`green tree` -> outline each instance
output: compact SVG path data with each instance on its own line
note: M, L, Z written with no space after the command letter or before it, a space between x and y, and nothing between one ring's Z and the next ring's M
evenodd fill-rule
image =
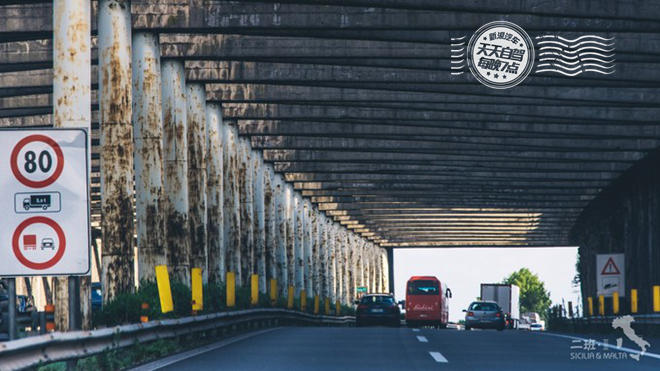
M551 304L550 293L545 289L544 282L540 280L538 276L532 272L527 268L521 268L521 269L511 274L503 280L503 283L508 284L516 284L520 289L520 299L521 313L528 312L534 312L538 313L542 316L545 316Z

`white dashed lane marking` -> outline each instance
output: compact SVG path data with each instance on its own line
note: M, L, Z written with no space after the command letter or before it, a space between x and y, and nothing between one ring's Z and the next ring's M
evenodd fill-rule
M425 343L429 341L428 340L426 337L422 336L417 336L417 339L421 342Z
M429 354L433 357L436 362L441 363L448 363L448 360L439 352L429 352Z
M418 332L421 330L417 329L412 329L413 332Z

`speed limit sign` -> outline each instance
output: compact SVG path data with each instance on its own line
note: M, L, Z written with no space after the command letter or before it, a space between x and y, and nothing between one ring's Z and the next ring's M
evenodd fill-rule
M0 212L3 216L3 221L0 225L0 246L5 252L0 260L0 276L87 275L90 269L90 225L88 163L88 143L87 132L81 129L0 130L0 195Z

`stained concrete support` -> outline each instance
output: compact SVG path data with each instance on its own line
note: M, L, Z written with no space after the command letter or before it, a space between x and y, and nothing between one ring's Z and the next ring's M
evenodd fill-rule
M206 110L206 160L207 181L206 186L207 208L208 267L208 281L212 283L220 283L225 281L226 273L226 264L225 257L226 251L224 243L224 203L223 144L223 123L220 103L207 103Z
M334 224L331 218L327 217L325 219L326 245L325 249L327 253L327 265L326 286L326 291L325 293L326 297L330 298L334 301L336 297L336 283L337 279L336 266L336 256L335 245Z
M305 212L304 201L299 193L294 193L294 203L293 207L294 211L296 228L295 233L295 276L296 296L300 295L301 290L305 289L304 241L305 221Z
M133 113L132 117L134 138L134 153L135 173L136 223L138 254L137 280L153 280L155 276L155 265L167 265L167 251L165 247L165 234L163 194L163 125L161 79L160 50L157 34L145 32L134 33L132 40L132 69Z
M120 293L132 292L135 287L133 237L134 226L133 211L133 179L134 175L132 109L131 36L131 24L130 1L100 0L99 5L98 21L99 97L100 142L101 146L100 160L101 194L101 224L103 240L102 265L103 298L106 303Z
M239 147L240 159L238 164L239 176L240 213L241 235L241 267L242 281L245 283L249 282L250 275L256 272L254 264L254 208L253 201L254 197L253 182L253 175L252 150L248 139L244 138L239 138Z
M91 7L90 0L53 0L53 126L61 128L83 128L91 132ZM56 277L54 281L53 292L56 306L55 321L57 330L65 330L70 329L68 305L69 300L68 279L63 277ZM91 295L87 279L82 279L83 285L80 295L81 310L84 316L83 323L84 327L91 323L91 310L90 299Z
M184 62L176 60L163 60L161 67L163 123L164 131L163 147L165 156L164 169L165 169L164 180L165 197L167 201L166 208L166 241L168 245L168 253L169 267L173 280L178 280L188 285L190 284L190 258L191 254L189 220L188 169L187 107Z
M342 271L343 279L342 300L346 305L350 305L351 291L351 283L350 258L351 260L350 251L350 244L348 232L343 226L340 230L341 237L340 239L341 243L342 255Z
M316 273L317 279L317 288L316 288L318 295L324 298L328 298L327 291L327 285L329 273L328 269L327 260L328 253L327 246L327 235L326 224L327 226L325 215L323 214L315 208L317 215L316 226L317 224L317 245L316 249L318 258L317 259L317 269Z
M265 258L266 271L265 278L267 284L271 279L278 279L277 249L278 245L277 234L276 202L275 173L272 164L266 164L262 162L263 169L264 189L264 210L265 216L264 220Z
M315 295L314 286L314 277L313 254L313 214L312 205L308 198L303 200L303 220L304 224L303 245L304 282L305 289L309 296Z
M377 275L378 271L376 253L376 249L373 245L369 250L371 269L370 267L371 275L371 286L373 290L377 290L378 287L377 282Z
M236 121L223 121L223 187L224 203L223 207L224 213L223 234L224 238L223 242L226 256L226 270L235 273L236 285L242 285L241 274L241 229L240 216L239 173L238 169L239 157L239 139Z
M359 237L357 238L356 263L356 287L364 287L365 280L364 269L364 241Z
M387 268L387 273L383 273L387 275L388 291L389 292L394 294L395 293L394 286L394 255L393 248L387 248L386 250L387 256L387 260L386 264Z
M254 244L254 257L256 268L256 272L259 276L259 291L266 294L267 288L267 262L266 239L265 180L264 165L261 153L253 150L252 155L253 192Z
M289 283L289 277L288 270L289 260L287 254L288 250L287 241L287 225L288 221L287 214L288 201L285 189L285 184L279 175L274 176L276 224L276 254L277 268L278 290L281 297L285 297Z
M208 246L207 223L207 194L206 189L207 185L206 144L206 99L205 86L201 84L187 84L187 109L188 169L189 224L190 231L191 261L192 267L202 268L204 283L208 282Z
M333 231L335 243L334 244L334 250L336 255L335 262L335 282L335 291L336 299L343 303L345 302L344 291L344 285L345 275L344 266L345 268L344 259L344 255L342 234L342 230L341 226L337 223L333 223Z
M380 267L381 282L382 292L388 292L389 288L388 276L387 271L388 273L387 260L387 252L385 249L377 247L379 251L380 255L380 259L381 263Z
M357 236L353 232L349 232L349 237L350 259L349 265L351 281L350 284L350 301L353 302L356 297L356 291L358 280L358 257L359 247L357 243Z
M296 274L298 270L297 266L296 253L297 218L297 199L293 187L290 183L284 183L285 189L286 231L286 250L288 266L287 267L287 279L290 286L297 286Z

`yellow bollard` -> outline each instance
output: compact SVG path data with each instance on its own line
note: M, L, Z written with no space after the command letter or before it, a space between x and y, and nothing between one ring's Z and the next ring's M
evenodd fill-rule
M654 312L660 312L660 286L656 285L657 286L653 286L653 308Z
M593 316L594 315L593 304L593 298L591 297L589 297L587 298L588 302L588 308L589 316Z
M330 311L331 311L330 306L330 300L329 298L325 298L325 315L329 315L331 314Z
M638 311L638 296L637 289L631 289L631 313L637 313Z
M619 303L620 305L619 298L619 293L614 291L612 301L613 299L613 305L612 310L613 308L613 314L618 314L619 312Z
M259 295L259 278L258 274L252 274L251 277L251 305L254 306L258 305Z
M192 311L194 312L203 310L203 291L202 272L202 268L192 268L191 282L192 284Z
M288 290L287 305L287 309L293 309L294 307L294 287L289 285Z
M301 290L300 297L300 302L301 306L300 310L302 311L306 311L307 307L307 299L306 292L305 290Z
M339 300L337 300L335 304L335 310L336 316L340 316L341 314L341 305Z
M227 272L226 285L226 305L228 308L235 307L236 302L235 289L235 273L233 272Z
M319 314L320 308L320 299L318 295L315 295L314 300L314 314L317 315Z
M604 295L599 295L598 299L599 301L599 315L601 316L605 316L605 304Z
M276 305L277 301L277 280L275 279L271 279L270 282L270 297L271 303L273 306Z
M166 265L160 265L155 267L156 276L162 313L167 313L173 311L173 302L170 283L169 276Z

